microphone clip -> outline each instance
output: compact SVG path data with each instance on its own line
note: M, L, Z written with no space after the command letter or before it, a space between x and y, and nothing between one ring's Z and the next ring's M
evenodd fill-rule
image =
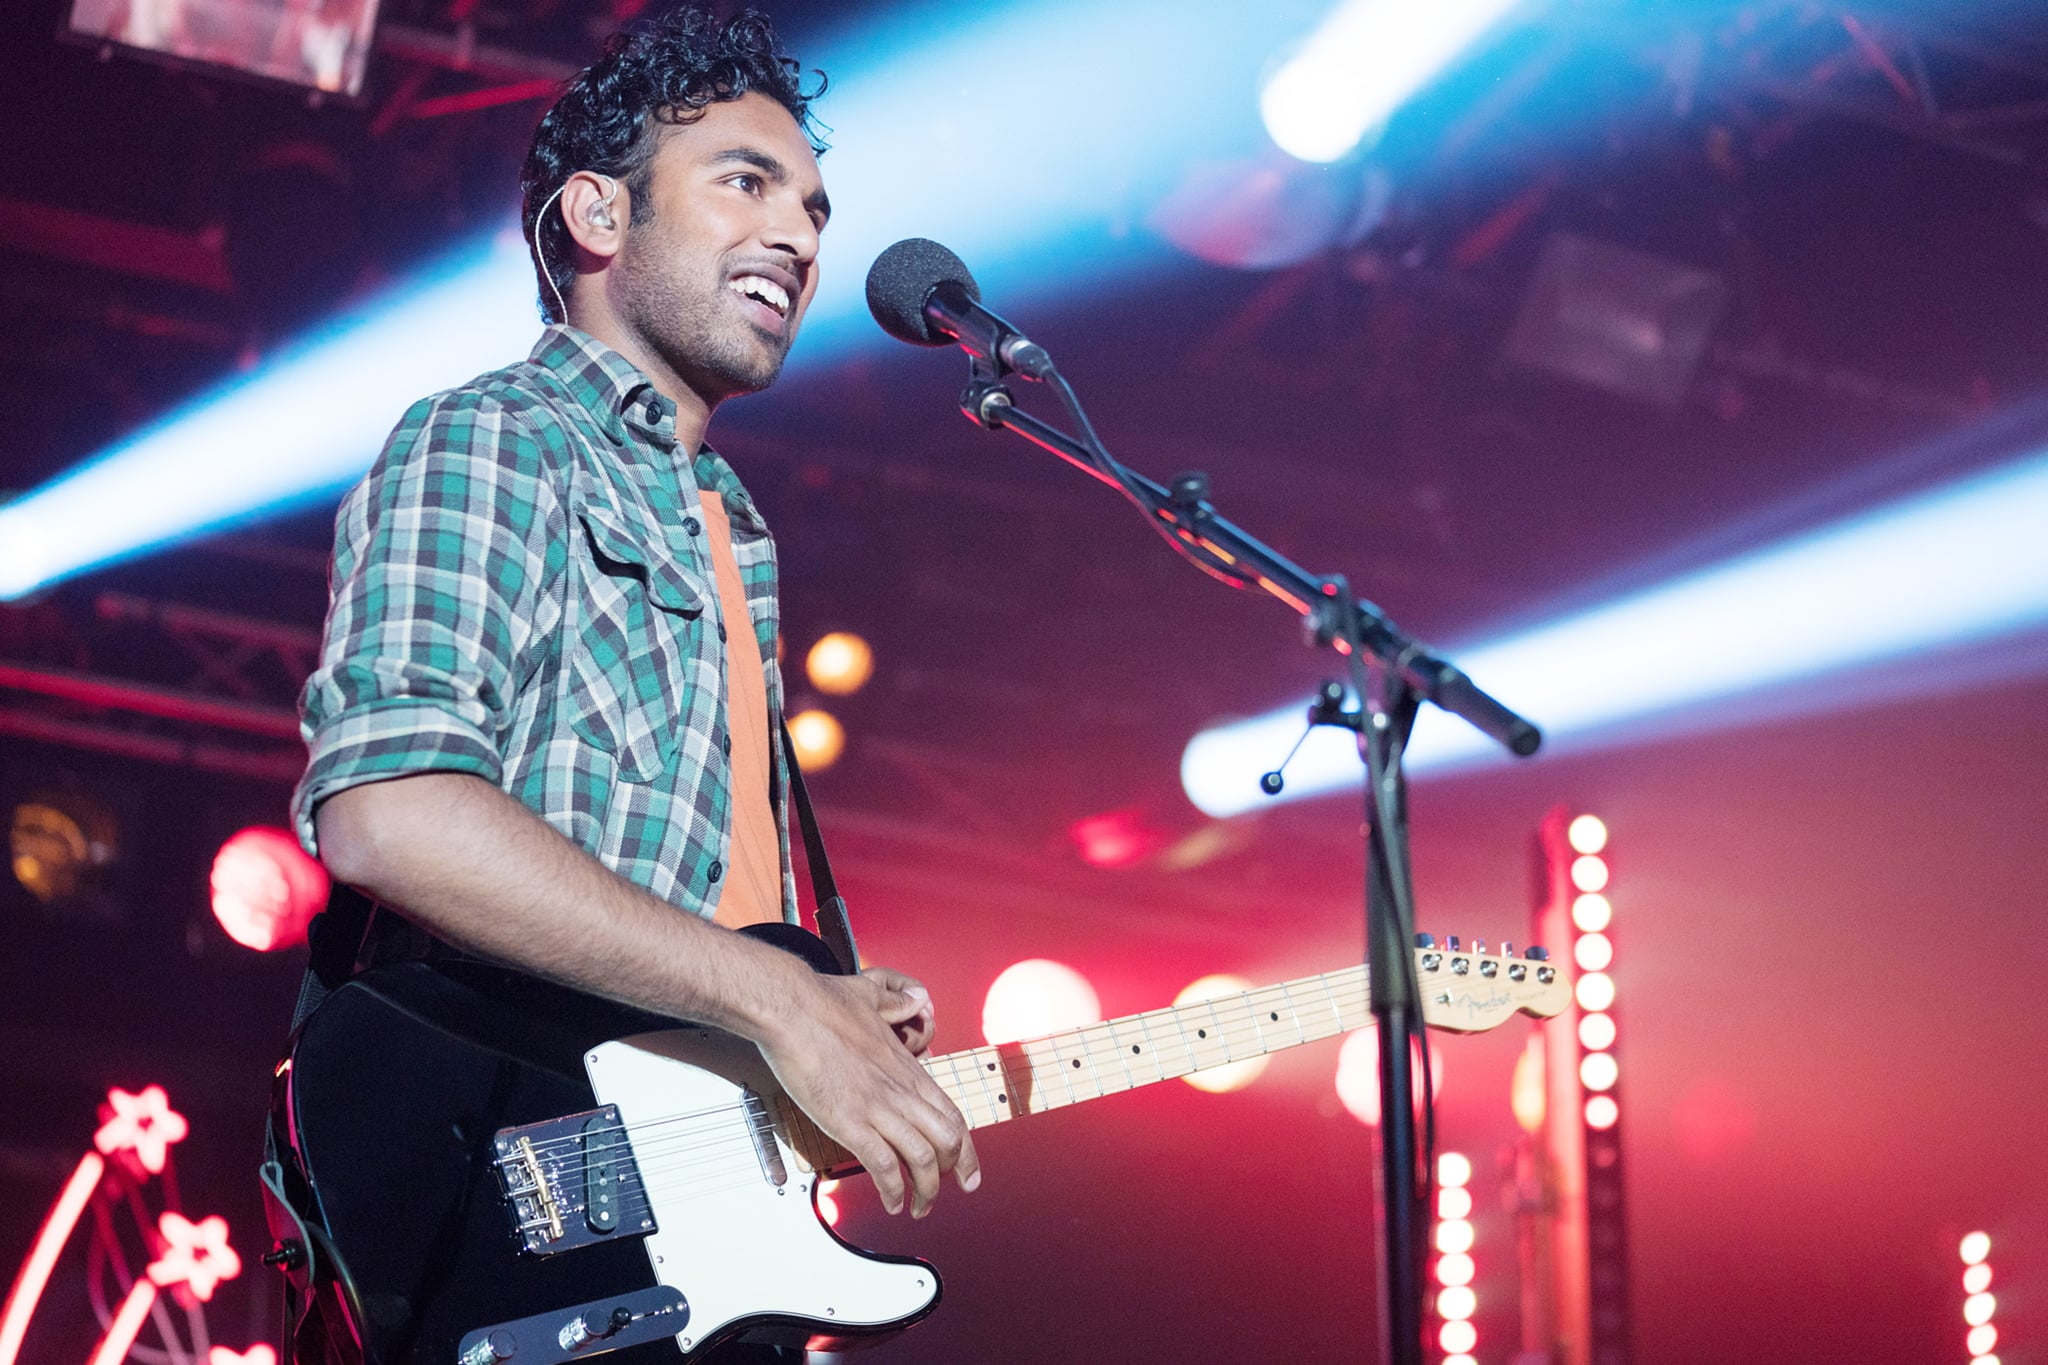
M1014 407L1013 396L1003 381L1004 371L999 362L975 352L969 351L970 371L960 402L961 411L969 420L986 429L993 430L1004 425L1003 417L1006 411Z
M1262 775L1259 788L1268 796L1278 795L1285 787L1284 772L1312 731L1319 726L1334 726L1362 734L1365 723L1363 711L1346 709L1344 705L1347 694L1344 684L1335 680L1326 680L1320 684L1314 697L1307 708L1305 729L1277 768Z

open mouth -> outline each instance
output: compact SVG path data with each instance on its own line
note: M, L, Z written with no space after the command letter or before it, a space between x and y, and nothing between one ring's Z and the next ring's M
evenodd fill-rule
M784 287L776 282L756 274L743 274L728 280L728 288L759 312L756 319L771 330L779 332L790 311L791 303L790 295Z

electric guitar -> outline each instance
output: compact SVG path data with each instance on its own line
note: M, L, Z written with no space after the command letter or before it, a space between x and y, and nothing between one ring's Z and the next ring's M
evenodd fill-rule
M345 983L303 1024L279 1068L273 1128L290 1155L267 1171L279 1263L311 1307L298 1324L299 1365L552 1365L613 1352L606 1365L675 1365L737 1338L831 1350L835 1342L896 1331L933 1311L940 1279L927 1262L867 1253L837 1239L815 1211L818 1183L858 1169L782 1092L754 1046L710 1028L687 1027L481 963L424 962L374 968ZM977 1128L1340 1034L1370 1023L1365 968L1355 967L1230 996L1121 1018L1037 1040L930 1056L924 1066ZM1568 982L1547 960L1460 950L1455 939L1415 951L1426 1024L1462 1033L1492 1029L1519 1012L1547 1018L1569 1002ZM776 924L749 931L836 971L822 944L801 930Z

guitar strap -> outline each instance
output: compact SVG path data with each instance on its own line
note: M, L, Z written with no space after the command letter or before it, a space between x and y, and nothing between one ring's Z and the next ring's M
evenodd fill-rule
M822 834L805 786L792 735L785 721L779 727L793 805L797 813L808 862L818 933L846 974L857 974L861 966L850 923L845 900L840 894L823 843Z

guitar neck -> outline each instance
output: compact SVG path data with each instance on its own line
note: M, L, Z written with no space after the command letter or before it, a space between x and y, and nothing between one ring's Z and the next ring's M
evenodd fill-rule
M930 1075L953 1100L971 1127L980 1127L1129 1090L1340 1034L1369 1024L1366 969L1361 966L1244 992L1129 1016L1030 1041L989 1046L930 1058L924 1063Z

